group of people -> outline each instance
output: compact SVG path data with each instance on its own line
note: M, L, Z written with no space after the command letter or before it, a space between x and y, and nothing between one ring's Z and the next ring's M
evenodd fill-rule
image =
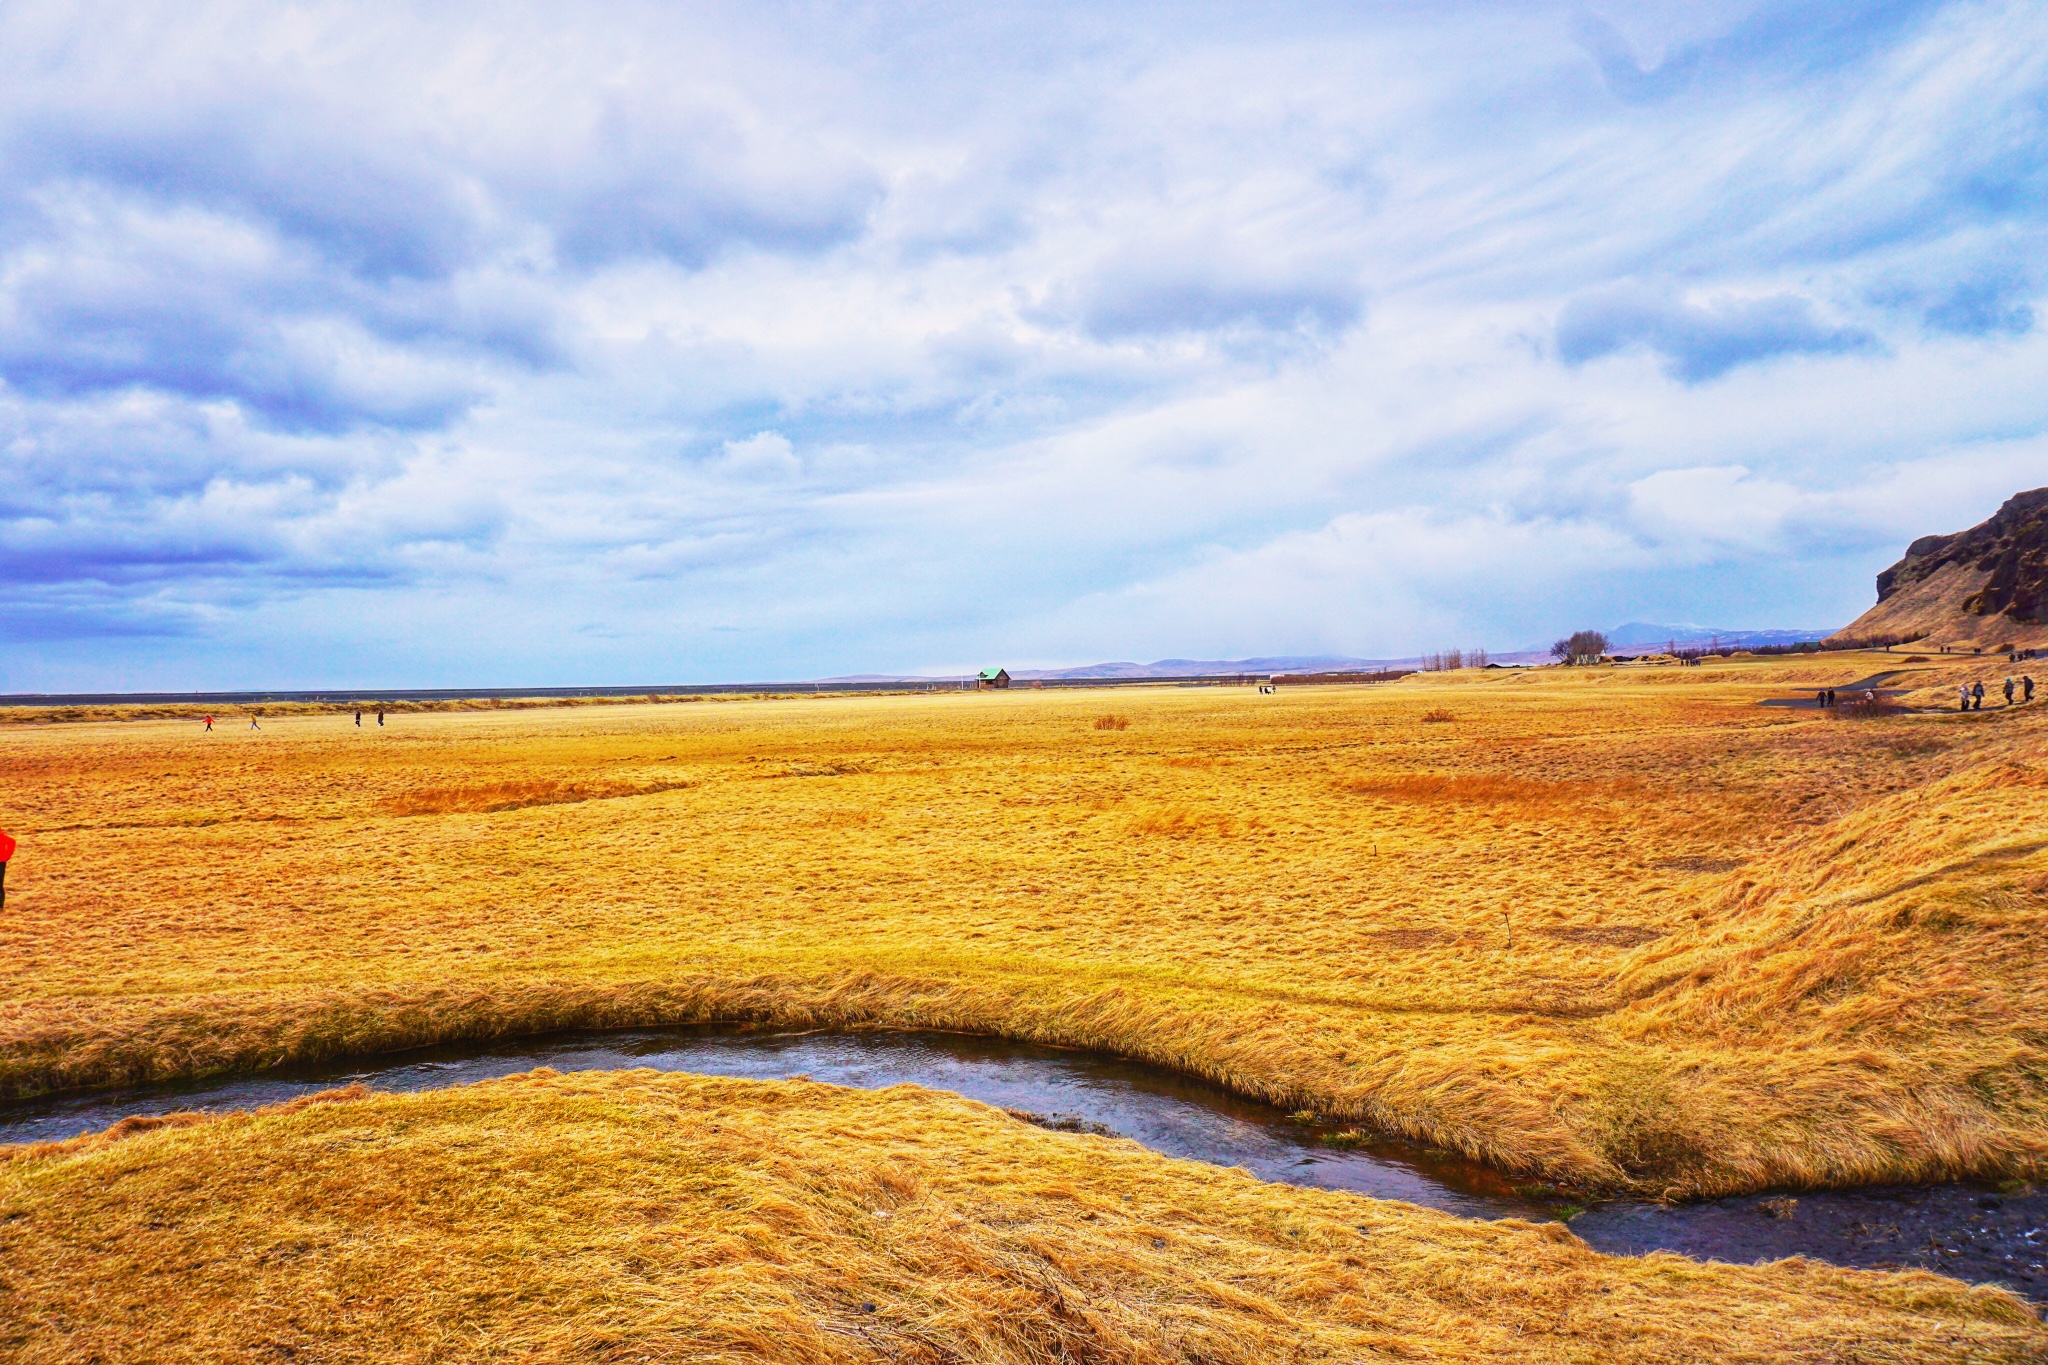
M2009 676L2004 679L2003 690L2006 706L2029 703L2033 700L2035 685L2031 675L2016 678ZM1981 680L1973 684L1965 683L1959 686L1959 711L1982 710L1987 691ZM1817 689L1816 705L1823 708L1832 707L1838 703L1835 688ZM1873 690L1865 694L1867 700L1875 700L1878 694Z
M2035 685L2031 675L2026 675L2017 680L2008 675L2003 681L2003 692L2006 706L2016 705L2016 695L2019 703L2030 703L2033 697ZM1959 688L1959 710L1965 711L1982 710L1986 694L1986 688L1981 680L1973 684L1962 684Z
M214 728L214 719L210 714L203 718L204 727L207 732L212 732ZM385 712L380 708L376 713L376 724L380 727L385 726ZM359 728L362 726L364 713L360 710L356 710L354 714L354 725ZM249 726L250 730L257 730L261 728L256 715L252 713Z

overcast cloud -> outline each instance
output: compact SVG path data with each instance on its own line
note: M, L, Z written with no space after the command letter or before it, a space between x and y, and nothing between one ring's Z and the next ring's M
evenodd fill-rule
M1516 648L1572 627L1638 620L1833 627L1869 605L1872 576L1918 534L1962 528L2048 476L2048 346L2037 323L2048 239L2048 9L2038 4L1515 4L1486 5L939 7L6 5L0 25L0 690L682 681L1309 652L1386 656L1455 644Z

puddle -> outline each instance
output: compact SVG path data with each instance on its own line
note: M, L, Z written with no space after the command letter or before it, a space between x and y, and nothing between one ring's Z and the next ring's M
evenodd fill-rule
M1337 1125L1295 1122L1277 1110L1163 1069L1097 1054L963 1035L933 1033L788 1033L714 1026L567 1035L492 1046L450 1045L382 1057L165 1086L55 1097L0 1107L0 1142L45 1141L103 1129L123 1117L188 1109L241 1110L356 1081L390 1092L434 1089L545 1067L566 1071L639 1067L756 1079L808 1078L863 1089L909 1083L963 1094L1062 1130L1112 1133L1172 1156L1244 1168L1263 1179L1400 1200L1471 1218L1554 1218L1571 1208L1524 1193L1506 1176L1485 1166L1395 1140L1342 1148L1327 1144ZM1670 1207L1631 1201L1608 1202L1572 1217L1571 1229L1597 1249L1621 1255L1664 1249L1702 1259L1747 1262L1799 1255L1856 1267L1922 1266L1973 1281L1997 1280L2043 1303L2048 1295L2048 1193L1997 1194L1971 1186L1949 1185L1810 1194L1791 1200L1754 1196Z

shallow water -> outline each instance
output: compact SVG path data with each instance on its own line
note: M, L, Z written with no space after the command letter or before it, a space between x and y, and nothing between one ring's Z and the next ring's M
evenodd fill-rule
M1047 1126L1112 1133L1168 1155L1243 1168L1264 1179L1406 1201L1466 1217L1550 1219L1573 1207L1524 1189L1490 1168L1414 1145L1386 1140L1351 1149L1328 1144L1336 1125L1297 1122L1275 1109L1166 1070L1097 1054L952 1033L790 1033L717 1026L566 1035L501 1045L451 1045L377 1058L149 1088L55 1097L0 1107L0 1142L45 1141L102 1129L129 1115L252 1108L354 1081L392 1092L434 1089L545 1067L566 1071L639 1067L758 1079L797 1077L867 1089L912 1082L1033 1115ZM1975 1281L1996 1280L2048 1303L2048 1195L1945 1184L1800 1195L1793 1204L1759 1195L1677 1206L1612 1200L1572 1217L1571 1230L1599 1249L1624 1255L1664 1249L1703 1259L1748 1262L1800 1254L1852 1267L1921 1266Z

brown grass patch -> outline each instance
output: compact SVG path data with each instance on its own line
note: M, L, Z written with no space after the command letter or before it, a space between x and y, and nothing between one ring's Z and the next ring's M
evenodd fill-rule
M1870 720L1911 714L1911 708L1884 697L1853 696L1849 699L1840 701L1828 711L1833 720Z
M687 789L688 783L637 783L618 781L571 781L542 779L416 789L384 798L378 805L385 814L411 816L465 813L493 813L539 806L579 803Z
M1621 799L1633 794L1637 784L1631 781L1548 780L1493 773L1409 773L1344 779L1339 785L1348 792L1412 804L1466 806L1515 806L1533 810L1551 810Z
M1456 718L1455 714L1447 709L1439 708L1433 708L1422 713L1420 718L1423 723L1449 723L1454 722Z
M1231 837L1247 824L1245 820L1229 812L1208 810L1177 806L1140 815L1129 822L1128 829L1132 834L1176 838L1188 838L1206 836Z
M1680 856L1656 860L1651 866L1666 870L1677 870L1705 874L1720 873L1734 870L1744 865L1745 860L1738 858L1703 856Z
M1092 723L1092 728L1098 731L1123 731L1128 729L1130 722L1128 717L1116 714L1104 714L1096 717Z
M1438 947L1455 941L1458 935L1444 929L1427 927L1385 929L1369 931L1362 936L1368 940L1388 947L1411 950Z
M1636 925L1615 925L1611 926L1564 926L1539 928L1534 932L1555 942L1580 945L1625 948L1634 948L1667 937L1667 931Z

